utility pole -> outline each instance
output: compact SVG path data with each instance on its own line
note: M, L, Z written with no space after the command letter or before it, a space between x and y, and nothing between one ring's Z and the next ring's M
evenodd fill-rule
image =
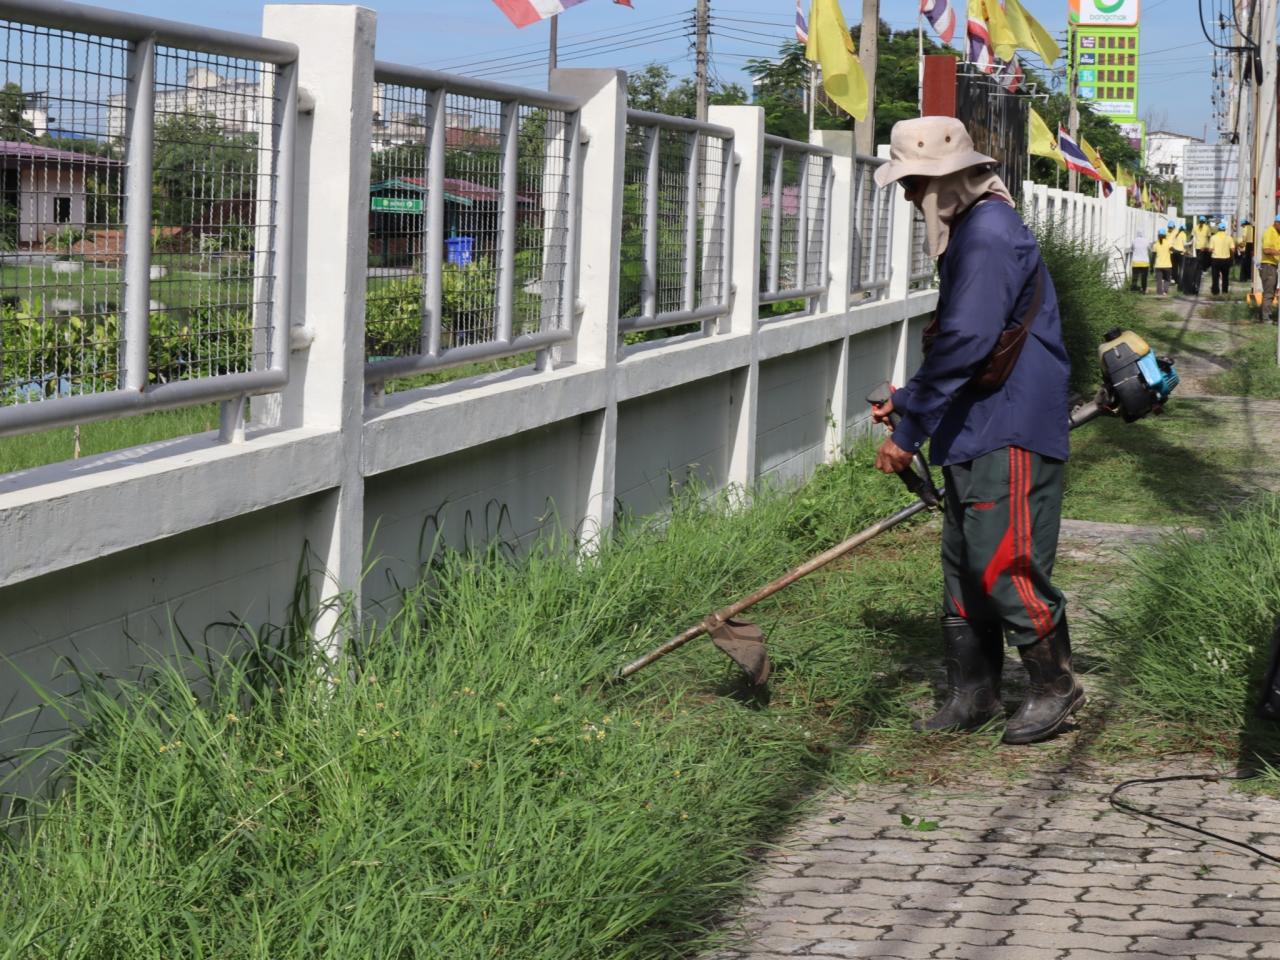
M1067 62L1069 103L1068 130L1072 140L1079 143L1079 116L1077 98L1077 80L1075 67L1076 37L1076 29L1069 21L1068 26L1068 58ZM1078 173L1073 167L1068 174L1068 190L1075 193L1078 189Z
M696 19L696 114L698 121L706 121L708 113L708 49L709 27L709 0L697 0Z
M1259 12L1259 33L1258 38L1262 68L1259 84L1259 104L1255 119L1255 135L1258 146L1258 172L1254 195L1255 205L1254 209L1255 237L1260 237L1267 227L1273 224L1276 212L1277 136L1277 0L1261 0ZM1278 362L1280 362L1280 346L1278 346Z
M875 94L878 46L879 0L863 0L859 50L858 56L866 79L868 102L866 119L855 123L854 138L856 154L875 155Z

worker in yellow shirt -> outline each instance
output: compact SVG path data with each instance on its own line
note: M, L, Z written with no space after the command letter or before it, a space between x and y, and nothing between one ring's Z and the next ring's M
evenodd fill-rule
M1152 248L1152 253L1156 275L1156 295L1163 297L1168 295L1172 270L1172 256L1173 244L1168 235L1168 230L1163 228L1158 231L1157 241Z
M1212 278L1211 285L1211 295L1229 294L1229 277L1236 243L1228 230L1226 221L1219 221L1217 228L1210 236L1210 251Z
M1207 216L1201 215L1192 232L1192 236L1195 259L1195 266L1189 287L1185 292L1199 295L1203 273L1210 269L1210 254L1209 243L1211 231Z
M1259 266L1259 271L1262 288L1262 300L1260 306L1260 322L1275 322L1272 306L1277 284L1277 269L1280 264L1280 229L1276 228L1280 221L1280 215L1276 215L1276 222L1267 228L1262 237L1262 248Z
M1242 282L1250 283L1252 279L1253 257L1253 251L1255 235L1253 226L1248 218L1244 218L1241 223L1241 229L1237 246L1237 252L1240 269L1239 277Z
M1168 238L1170 242L1172 265L1172 277L1174 289L1180 287L1183 261L1183 254L1186 237L1185 231L1176 221L1170 220L1167 227Z

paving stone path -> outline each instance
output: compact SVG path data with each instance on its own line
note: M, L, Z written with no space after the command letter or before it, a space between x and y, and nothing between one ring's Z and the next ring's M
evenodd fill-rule
M1104 958L1280 958L1280 867L1196 834L1115 811L1106 800L1112 786L1126 779L1215 772L1206 757L1191 755L1126 766L1099 766L1080 757L1085 744L1059 743L997 752L995 762L1022 763L1018 772L960 771L941 785L887 784L832 791L763 858L751 893L726 927L726 947L704 960L779 960L784 957L871 957L892 960L1092 960ZM1227 783L1184 781L1132 788L1125 799L1280 855L1280 800L1244 794ZM1207 379L1224 367L1213 355L1178 357L1184 381L1178 400L1213 404L1220 444L1246 446L1257 455L1234 481L1254 487L1280 485L1280 402L1207 397ZM1129 549L1162 537L1163 528L1066 520L1059 555L1064 561L1091 564L1104 579ZM1187 304L1169 303L1184 314L1186 330L1218 333L1223 324L1195 316ZM1087 652L1088 616L1080 617L1080 647ZM1019 698L1019 670L1012 664L1011 698Z
M1092 960L1103 957L1280 958L1280 868L1161 824L1148 823L1111 810L1105 796L1122 778L1187 772L1177 763L1101 769L1075 766L1068 772L1042 772L1013 783L1001 778L978 778L943 789L872 785L826 797L819 810L765 858L755 890L735 924L736 943L713 960L774 960L785 956L979 960ZM1133 789L1125 798L1155 807L1162 813L1280 853L1280 800L1244 796L1223 784L1183 782ZM902 823L904 817L937 827L926 831Z

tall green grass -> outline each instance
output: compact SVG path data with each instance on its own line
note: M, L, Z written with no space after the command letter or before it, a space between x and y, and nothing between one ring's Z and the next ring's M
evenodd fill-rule
M900 483L873 473L867 447L849 461L821 472L798 496L762 491L748 509L724 499L683 498L663 523L629 522L585 560L563 545L543 543L516 561L497 548L477 557L439 551L427 580L406 593L403 612L374 629L332 669L298 649L269 655L252 642L239 658L222 660L194 687L177 667L157 667L145 681L93 685L61 707L85 718L78 738L63 745L57 791L11 815L0 843L0 957L9 958L530 958L654 958L687 955L746 874L750 848L764 841L826 768L828 752L874 718L885 702L885 633L863 615L885 583L850 576L808 581L752 614L769 631L776 672L767 701L740 688L733 666L703 640L618 686L602 684L616 667L732 598L904 502ZM896 602L934 588L895 583Z
M1256 327L1256 334L1243 345L1227 355L1231 365L1226 371L1211 378L1209 385L1211 390L1216 393L1265 399L1280 399L1280 366L1277 362L1277 327L1268 325Z
M1131 323L1133 298L1123 289L1110 286L1107 281L1108 256L1096 247L1074 237L1064 225L1052 222L1036 229L1037 239L1057 295L1062 322L1063 335L1072 366L1070 385L1072 392L1080 396L1091 395L1099 383L1097 349L1106 331L1113 327L1125 328Z
M1132 571L1114 598L1094 650L1104 652L1114 681L1114 695L1141 714L1188 726L1206 739L1219 742L1242 736L1249 725L1270 637L1280 614L1280 497L1268 493L1220 519L1205 535L1173 534L1156 547L1135 554Z

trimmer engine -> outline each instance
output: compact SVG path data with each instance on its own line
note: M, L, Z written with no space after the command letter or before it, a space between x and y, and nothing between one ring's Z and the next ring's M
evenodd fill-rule
M1106 333L1104 341L1098 349L1103 382L1094 400L1072 410L1070 421L1073 428L1104 414L1121 416L1126 422L1133 422L1153 412L1159 413L1180 380L1173 361L1166 357L1158 357L1146 341L1136 333L1115 328Z

